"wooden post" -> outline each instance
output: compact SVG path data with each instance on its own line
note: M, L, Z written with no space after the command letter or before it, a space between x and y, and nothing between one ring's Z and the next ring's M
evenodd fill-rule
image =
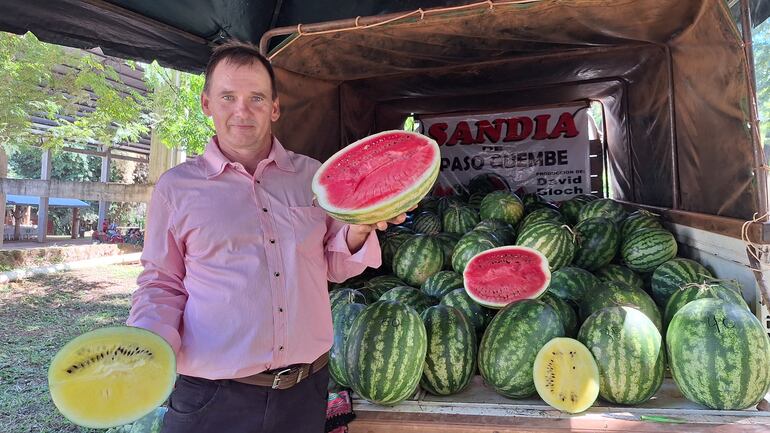
M102 161L100 179L100 183L106 183L109 181L111 157L110 153L110 148L104 145L102 149L105 153L105 156L102 157ZM101 231L104 221L105 221L110 202L103 200L99 200L99 211L98 218L97 231Z
M48 219L48 211L49 197L39 197L40 202L38 209L38 228L37 243L44 243L47 235ZM50 180L51 168L51 153L50 149L45 149L42 154L41 169L41 173L40 180Z
M71 239L76 239L78 238L79 228L79 210L77 207L73 207L72 210Z
M5 229L6 203L7 198L5 192L0 192L0 215L2 215L2 223L0 223L0 228L2 228L3 235L0 239L0 248L3 246ZM6 178L7 176L8 167L7 155L4 149L0 146L0 178Z

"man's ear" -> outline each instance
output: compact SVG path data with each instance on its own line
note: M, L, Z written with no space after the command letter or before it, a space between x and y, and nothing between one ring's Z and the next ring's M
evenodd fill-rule
M280 107L279 98L277 97L273 100L272 107L271 120L274 122L278 120L280 117Z
M205 115L210 117L211 116L211 112L209 106L210 101L207 94L205 90L201 93L200 99L201 101L201 106L202 110Z

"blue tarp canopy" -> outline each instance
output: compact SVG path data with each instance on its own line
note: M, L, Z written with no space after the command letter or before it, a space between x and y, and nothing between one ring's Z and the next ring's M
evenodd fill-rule
M17 195L12 195L8 194L6 201L6 205L20 205L39 206L40 198L35 196ZM89 204L83 201L76 199L50 197L49 200L49 206L58 207L76 207L78 208L89 207Z

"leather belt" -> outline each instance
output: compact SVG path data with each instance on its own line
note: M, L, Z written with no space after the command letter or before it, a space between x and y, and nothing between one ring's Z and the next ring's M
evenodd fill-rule
M264 372L245 377L232 379L234 381L247 384L261 386L268 386L274 389L287 389L292 387L324 367L328 362L328 353L325 353L311 363L307 364L299 364L291 367L268 373Z

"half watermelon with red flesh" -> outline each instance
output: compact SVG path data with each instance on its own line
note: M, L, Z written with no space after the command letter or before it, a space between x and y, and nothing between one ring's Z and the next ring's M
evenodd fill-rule
M517 246L505 246L484 251L474 256L468 263L463 273L465 288L469 296L476 302L487 307L499 309L513 302L524 299L533 299L545 292L550 282L551 275L547 259L539 252L532 248Z
M312 189L321 208L338 220L356 224L369 224L390 219L414 207L429 192L438 176L440 167L440 150L435 141L423 135L404 131L393 130L375 134L355 142L336 153L321 166L313 178Z

